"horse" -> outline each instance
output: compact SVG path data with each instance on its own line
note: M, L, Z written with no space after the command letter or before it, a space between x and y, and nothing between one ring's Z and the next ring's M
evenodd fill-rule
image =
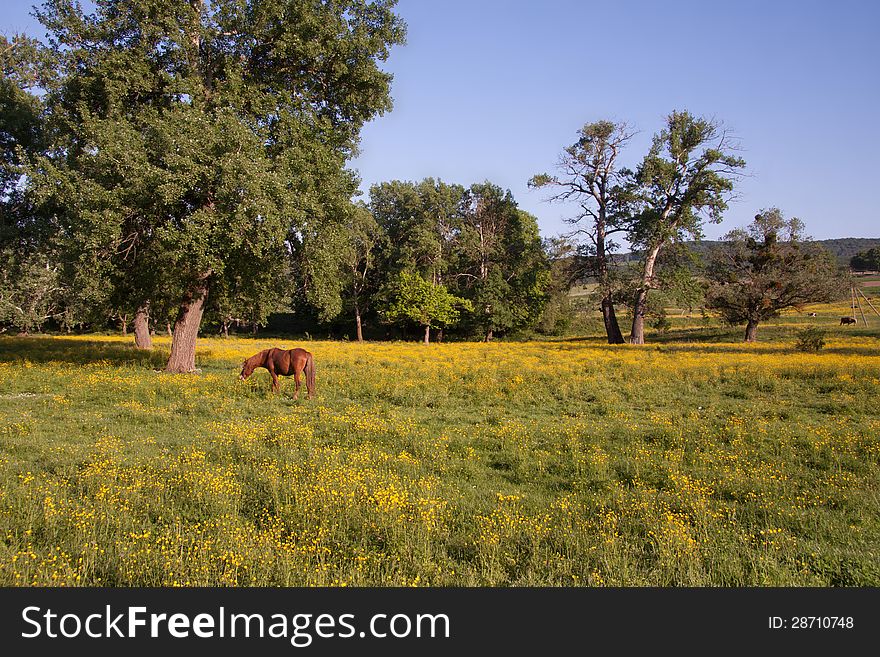
M312 354L304 349L298 348L287 350L273 348L262 351L244 360L238 380L245 381L257 367L265 367L273 377L272 390L280 393L279 375L286 376L294 375L295 385L294 400L298 399L300 384L300 374L304 372L307 391L307 399L311 399L315 391L315 366Z
M841 317L840 321L840 325L849 325L856 324L856 319L853 317Z

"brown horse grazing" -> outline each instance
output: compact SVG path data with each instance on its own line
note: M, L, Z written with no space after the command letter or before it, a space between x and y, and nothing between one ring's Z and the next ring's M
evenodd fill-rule
M300 387L300 374L305 371L305 376L307 391L307 399L311 399L315 391L315 366L312 354L304 349L298 348L287 350L274 348L264 350L247 359L243 363L239 380L246 380L257 367L265 367L273 378L272 391L280 392L279 375L286 376L294 375L295 387L294 399L297 400Z

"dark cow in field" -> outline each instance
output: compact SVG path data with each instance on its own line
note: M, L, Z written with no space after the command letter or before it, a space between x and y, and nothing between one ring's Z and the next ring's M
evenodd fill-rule
M816 312L812 312L807 315L810 317L817 317L817 313Z
M840 325L851 325L856 324L856 319L853 317L841 317L840 321Z

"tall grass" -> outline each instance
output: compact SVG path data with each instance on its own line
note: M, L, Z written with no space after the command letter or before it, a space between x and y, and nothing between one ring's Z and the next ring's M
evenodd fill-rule
M199 375L168 375L158 372L169 346L160 338L155 352L140 352L112 336L0 338L0 585L478 585L880 585L880 346L875 336L833 331L819 354L800 353L781 322L771 343L669 342L641 347L603 345L599 339L548 342L429 345L205 339L199 342ZM262 370L246 384L236 381L241 359L269 346L304 346L314 353L318 369L318 398L293 402L291 379L274 395Z

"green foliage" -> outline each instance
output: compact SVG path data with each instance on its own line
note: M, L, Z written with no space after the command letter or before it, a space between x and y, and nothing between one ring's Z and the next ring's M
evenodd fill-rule
M655 269L658 257L668 244L681 241L686 237L701 238L703 221L720 223L735 182L745 162L733 154L734 147L727 132L714 121L695 117L686 111L674 111L667 118L666 127L655 135L651 148L636 171L630 177L633 201L638 211L629 225L629 242L643 254L633 302L633 325L630 340L638 345L644 342L643 326L649 291L657 287Z
M546 291L548 297L541 314L540 320L536 326L538 332L545 335L563 335L571 326L576 314L576 308L571 296L571 288L575 275L576 245L571 241L564 238L549 238L544 241L543 247L550 267L549 272L549 282Z
M405 269L416 271L434 283L443 283L452 264L456 235L460 232L466 211L467 194L464 187L428 178L418 183L395 181L381 183L371 187L369 207L381 229L388 236L381 256L383 269L391 276Z
M370 208L384 236L379 264L386 278L393 279L402 270L418 271L425 280L471 302L472 311L462 323L465 330L486 335L534 326L538 322L547 299L550 282L549 264L542 249L536 218L518 209L510 192L488 182L473 185L469 188L445 183L430 178L417 183L394 181L374 186L370 193Z
M581 129L577 142L565 148L557 166L558 175L538 174L529 181L530 188L552 188L553 193L548 200L578 205L579 213L567 220L576 226L572 235L584 240L578 246L577 268L581 277L595 278L599 285L598 294L601 306L613 314L614 299L621 289L612 263L614 253L618 246L612 239L615 234L624 232L632 217L634 197L633 188L628 179L630 172L618 166L617 159L634 134L627 124L606 121L585 124ZM610 317L605 332L610 343L620 343L623 339L616 318Z
M858 253L851 258L849 262L851 268L856 271L880 271L880 247L875 247Z
M346 287L346 299L348 304L358 317L369 310L373 297L381 283L381 271L379 267L380 250L387 237L383 229L366 206L359 204L352 206L345 226L346 242L342 250L341 257L343 263L341 277Z
M847 263L852 256L870 249L880 247L880 238L834 238L830 239L817 240L821 245L837 257L841 264Z
M803 352L817 352L825 346L825 338L827 331L818 327L812 326L801 330L797 333L796 344L796 349Z
M727 235L722 246L711 251L706 275L710 283L706 299L707 307L720 313L723 319L731 324L750 323L754 325L776 316L786 308L799 308L808 303L828 301L839 296L845 284L834 259L829 253L803 236L803 224L797 218L785 219L780 209L772 208L760 213L748 227L734 230Z
M0 209L7 208L15 201L20 201L17 192L17 182L22 172L23 159L42 150L45 138L44 129L41 119L42 103L36 92L39 82L37 66L39 62L37 42L21 35L17 35L10 39L0 34L0 200Z
M0 257L5 263L0 269L0 326L9 326L23 332L38 331L47 321L61 316L63 308L62 284L59 279L58 270L47 258L34 255L23 259L10 248L0 251Z
M302 230L294 241L296 254L293 279L300 282L299 292L311 308L317 311L318 318L323 321L336 317L342 310L342 296L344 292L345 282L341 274L344 263L343 259L348 243L344 225L338 222L338 216L326 221L311 223Z
M662 297L662 301L658 300L657 304L664 303L670 306L691 310L697 307L704 301L705 287L703 280L704 263L699 260L694 251L688 248L682 243L675 242L668 245L663 251L657 261L654 284L657 291L657 295Z
M257 272L252 272L246 277L232 279L228 277L219 279L209 298L209 303L206 313L206 320L220 327L223 332L227 332L230 326L265 326L270 314L287 310L290 306L291 296L288 286L292 276L287 261L280 261L275 267ZM258 287L243 284L243 279L247 281L257 281ZM272 292L270 294L255 294L256 290Z
M636 194L642 210L630 227L630 242L649 248L688 235L700 238L702 222L720 223L736 178L745 164L743 159L733 154L734 146L729 135L719 124L711 120L695 117L686 111L674 111L667 118L666 127L655 135L650 149L632 178L637 186Z
M594 248L598 247L600 253L594 253L596 261L592 263L594 272L601 272L608 262L604 259L612 253L616 245L606 241L613 233L622 232L630 217L632 198L631 191L626 179L628 172L618 166L617 159L634 134L627 124L604 120L586 124L578 131L579 141L565 148L557 166L558 171L556 175L544 173L533 176L528 183L531 188L548 188L552 190L551 201L572 203L576 202L579 208L578 214L567 220L578 227L578 234L588 235Z
M117 303L135 307L148 299L153 308L173 308L205 284L209 294L233 295L256 306L259 319L283 300L278 283L289 270L304 276L299 282L328 316L339 312L338 261L331 252L337 243L327 238L356 188L356 177L343 168L356 149L359 130L366 121L390 108L390 75L379 69L391 46L404 40L404 27L392 11L394 0L347 0L331 3L278 3L265 0L159 3L142 0L99 2L92 15L64 0L48 0L37 14L50 36L49 46L42 50L41 76L46 80L47 119L54 127L52 148L42 157L34 158L28 170L30 191L53 223L63 228L70 277L78 289L113 291ZM290 268L291 254L303 265ZM229 307L229 298L215 304Z
M517 208L512 195L489 182L471 186L468 195L467 211L463 219L461 231L456 240L454 272L458 293L472 302L474 310L468 321L483 335L532 327L538 322L547 300L550 283L550 268L541 243L536 217Z
M835 256L840 264L848 264L853 256L861 252L880 246L880 239L860 238L838 238L834 239L813 240L816 243ZM683 243L701 260L705 259L711 248L718 246L718 241L702 239L698 241L687 241ZM621 254L625 256L630 254Z
M380 312L385 321L392 322L409 321L426 328L432 328L453 325L460 319L460 309L471 310L472 306L470 301L451 295L443 285L433 285L416 273L402 270L392 280L387 283L382 294L384 300Z
M653 314L653 318L650 325L659 333L666 333L672 326L672 324L668 317L665 309L661 308Z

